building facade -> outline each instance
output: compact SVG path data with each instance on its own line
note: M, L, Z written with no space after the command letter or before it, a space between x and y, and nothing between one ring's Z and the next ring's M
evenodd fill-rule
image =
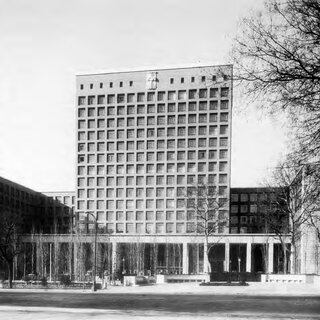
M125 274L167 274L172 276L205 274L209 269L216 274L228 272L269 273L284 272L279 267L281 252L278 238L267 229L261 218L266 202L272 202L276 192L267 188L230 188L231 162L232 100L232 65L79 75L76 81L76 193L43 193L39 205L44 213L42 228L38 235L25 236L24 241L30 244L34 253L30 263L25 269L57 279L59 274L68 273L76 280L84 280L96 262L97 274L101 277L106 274L119 278ZM211 188L219 218L228 222L218 226L206 239L204 231L198 228L200 221L194 209L195 197L189 195L189 191L204 186ZM289 237L285 237L285 242L290 243Z
M230 184L230 162L232 90L232 66L211 67L159 70L77 76L77 203L76 211L79 221L86 221L89 213L93 214L99 222L99 228L110 234L179 234L194 233L195 223L188 215L185 204L185 196L188 186L199 184L212 184L219 190L218 197L228 199ZM79 225L86 230L85 223Z

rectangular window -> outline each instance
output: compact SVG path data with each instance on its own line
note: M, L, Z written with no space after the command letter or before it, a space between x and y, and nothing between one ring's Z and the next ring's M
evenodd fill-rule
M165 92L158 92L158 101L163 101L165 98Z
M147 97L147 101L150 101L148 102L153 101L155 100L155 93L153 92L148 92Z
M118 94L117 97L117 103L124 103L125 101L125 95L123 94Z
M178 130L178 136L185 136L186 132L186 131L185 127L179 127Z
M85 109L82 108L78 110L78 116L81 117L85 117L86 114Z
M127 102L130 103L134 102L134 94L133 93L131 94L127 94Z
M158 104L157 107L157 112L160 113L164 113L165 111L165 104Z
M210 110L212 111L216 111L218 108L218 101L214 100L215 101L210 101Z
M210 98L217 98L218 96L218 88L210 88Z
M221 110L225 110L228 109L228 100L222 100L220 106Z
M186 103L179 103L178 106L178 112L185 112L186 110Z
M95 96L88 96L88 105L92 105L95 104Z
M78 105L85 105L85 97L83 96L79 97L78 98Z
M144 100L144 93L138 93L137 97L137 101L139 102L143 102Z
M228 113L221 113L220 116L220 121L223 122L228 122Z
M168 100L172 100L170 101L175 100L176 100L176 92L174 91L169 91L168 94Z
M196 99L197 95L197 90L189 90L189 99Z
M184 90L179 90L178 93L178 99L181 100L186 100L187 94L188 93Z
M221 88L221 97L228 97L229 93L229 88L227 87L223 87L225 88Z
M105 104L105 95L99 95L98 98L98 104Z
M196 111L196 106L197 106L195 102L190 102L188 106L188 111Z
M114 104L115 102L115 95L111 94L107 96L107 103L110 104Z
M202 99L207 98L207 89L200 89L199 92L199 98Z

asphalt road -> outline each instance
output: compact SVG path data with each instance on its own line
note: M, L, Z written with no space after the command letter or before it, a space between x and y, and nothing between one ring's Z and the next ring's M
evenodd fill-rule
M126 294L84 293L26 292L10 292L0 292L0 319L7 319L2 315L7 315L8 319L28 319L28 314L37 311L39 317L39 310L48 310L46 319L50 319L50 313L53 320L56 307L61 316L69 310L82 316L75 316L74 319L86 319L83 313L88 313L88 318L97 318L107 311L109 315L108 319L125 319L124 315L140 318L144 315L149 318L172 318L181 316L185 318L212 317L216 319L229 314L230 318L271 319L320 319L320 297L313 297L259 296L220 295L182 294ZM63 318L56 314L57 319ZM19 314L24 317L19 318Z

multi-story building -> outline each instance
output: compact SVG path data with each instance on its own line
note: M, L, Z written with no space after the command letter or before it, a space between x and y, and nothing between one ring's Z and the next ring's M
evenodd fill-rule
M41 272L40 265L44 258L40 256L45 250L38 250L41 242L46 242L45 238L49 234L68 234L72 229L72 225L73 209L75 194L74 192L55 192L41 193L4 178L0 176L0 214L2 223L2 227L0 231L2 239L6 236L12 236L10 228L14 227L15 232L30 235L36 239L22 245L19 239L15 240L15 244L21 246L21 250L22 254L15 256L13 277L18 278L29 273ZM7 272L7 266L1 258L0 261L0 277ZM6 218L6 223L3 222Z
M74 279L82 280L95 266L99 275L111 273L116 277L126 273L152 274L156 273L194 275L204 273L210 269L217 274L225 272L279 272L279 239L262 227L259 215L263 210L264 202L272 199L274 192L269 189L251 188L230 189L231 114L232 106L232 65L78 75L77 77L76 118L77 124L76 193L46 193L40 205L45 214L45 227L40 235L23 238L27 242L34 244L38 260L32 263L40 273L56 277L63 272L74 275ZM194 203L201 203L189 191L206 186L213 192L210 197L215 199L219 220L229 222L220 224L206 237L200 226L212 225L210 209L204 218L208 220L204 225L195 212ZM285 236L284 241L290 243L289 238Z
M239 233L274 233L275 225L277 225L277 229L280 231L282 226L282 232L285 233L288 225L288 210L286 207L286 199L289 191L288 187L278 188L265 187L263 188L231 188L230 193L230 221L229 225L230 229L230 233L234 234Z
M77 77L77 175L76 213L79 221L79 227L85 232L90 225L90 217L96 217L100 233L116 235L140 235L139 241L150 242L150 235L160 243L167 242L163 237L193 235L196 229L197 221L186 205L186 192L188 187L204 184L216 187L218 200L228 202L230 183L230 163L232 88L232 66L201 67L82 75ZM197 257L197 264L195 272L199 271L199 257L203 257L198 248L193 250ZM182 272L181 258L172 272ZM177 244L178 250L182 251L181 242L188 242L181 238ZM163 257L167 262L159 262L155 268L168 263L168 257ZM165 247L163 255L170 255ZM123 237L118 243L130 239ZM163 247L159 244L157 250Z
M77 212L81 221L90 212L96 216L100 227L109 233L122 234L186 234L194 231L194 223L188 219L188 213L185 208L185 191L188 186L205 183L216 186L219 191L219 197L227 199L230 182L230 138L232 97L231 66L222 66L113 73L77 76L77 137L78 141L77 164Z

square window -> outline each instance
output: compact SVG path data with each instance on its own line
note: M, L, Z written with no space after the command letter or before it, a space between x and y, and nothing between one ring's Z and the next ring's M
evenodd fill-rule
M149 234L153 233L153 223L146 223L146 233Z
M115 102L115 95L108 95L107 98L107 103L110 104L114 104Z
M164 220L164 212L162 211L157 211L156 214L156 220L159 221Z
M134 93L131 93L127 94L127 102L130 103L134 102Z
M186 103L179 103L178 106L178 112L186 112Z
M143 93L138 93L137 97L137 101L139 102L143 102L144 100L144 98L145 94Z
M179 139L178 142L178 148L185 148L186 143L185 139Z
M189 90L189 99L196 99L197 97L197 90L192 89L194 90Z
M188 135L193 136L191 135L196 135L196 127L188 127Z
M158 104L157 107L157 112L160 113L164 113L165 111L165 104Z
M168 94L168 98L169 102L171 100L176 100L176 92L174 91L169 91Z
M147 101L154 101L155 99L155 93L153 92L148 92L147 97Z
M185 151L178 151L177 155L177 159L180 160L185 160Z
M210 98L214 98L218 97L218 90L219 92L218 88L210 88Z
M105 104L105 95L99 95L98 98L98 104Z
M156 223L156 232L157 234L161 234L164 233L164 224L162 223Z
M163 101L165 98L165 92L158 92L158 101Z
M218 101L214 100L215 101L210 101L210 110L214 111L218 109Z
M179 90L178 93L178 99L181 100L186 100L187 94L188 93L184 90Z
M228 113L221 113L220 116L220 121L223 122L228 122Z
M155 105L148 105L147 108L147 113L155 113Z
M185 136L186 132L186 129L183 127L179 127L178 130L178 136Z
M127 115L131 115L135 113L135 107L133 106L128 106L127 109Z
M144 233L144 229L143 231L144 224L142 223L136 223L136 232L137 234L141 234Z

